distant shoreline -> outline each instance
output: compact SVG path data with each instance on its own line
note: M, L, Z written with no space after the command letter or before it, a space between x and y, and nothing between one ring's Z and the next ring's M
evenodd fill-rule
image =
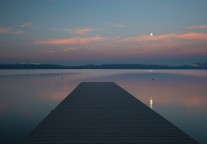
M199 63L190 65L174 66L161 65L143 64L111 64L93 65L94 64L88 65L72 66L68 66L49 64L0 64L0 69L207 69L207 63Z

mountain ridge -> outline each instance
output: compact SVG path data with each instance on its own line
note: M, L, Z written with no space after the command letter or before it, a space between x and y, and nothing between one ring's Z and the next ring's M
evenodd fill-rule
M197 63L189 65L173 66L164 65L148 64L107 64L93 65L93 64L74 66L68 66L52 64L38 64L32 63L30 64L0 64L0 69L207 69L207 63Z

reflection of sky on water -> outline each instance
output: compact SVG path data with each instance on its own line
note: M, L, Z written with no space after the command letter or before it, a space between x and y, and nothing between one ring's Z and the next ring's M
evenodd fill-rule
M207 71L197 70L32 70L34 71L28 70L1 70L0 73L0 130L0 138L3 142L7 141L11 143L17 142L27 134L37 124L82 81L114 81L147 105L150 106L150 97L153 104L153 109L175 124L197 140L202 143L207 143L207 127L206 123L207 119Z

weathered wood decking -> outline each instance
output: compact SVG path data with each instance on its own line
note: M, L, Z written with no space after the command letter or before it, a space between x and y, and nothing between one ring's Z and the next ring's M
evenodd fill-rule
M30 133L24 143L33 144L133 144L173 144L192 144L197 142L183 132L165 119L138 100L116 84L111 82L105 83L92 82L94 83L86 82L82 83L67 97Z

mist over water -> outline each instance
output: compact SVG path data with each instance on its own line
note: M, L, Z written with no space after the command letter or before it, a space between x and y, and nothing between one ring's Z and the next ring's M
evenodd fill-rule
M199 142L203 144L207 143L207 127L206 123L207 119L207 71L203 70L0 70L0 136L1 142L5 144L14 143L21 143L21 140L45 117L80 83L85 81L90 82L99 81L103 82L106 81L115 82L134 96L184 131L189 135Z

